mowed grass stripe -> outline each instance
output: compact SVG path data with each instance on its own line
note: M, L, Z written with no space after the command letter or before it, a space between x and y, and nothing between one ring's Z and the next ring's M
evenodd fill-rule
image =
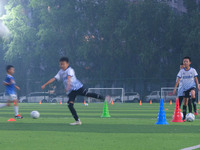
M190 122L180 123L174 123L170 122L174 111L175 105L166 104L164 107L170 109L165 111L169 125L154 125L157 119L159 108L159 104L144 104L140 106L137 104L120 104L108 105L111 118L100 118L103 110L103 103L99 104L91 104L87 107L82 104L76 103L75 107L83 123L83 126L69 126L69 123L74 121L70 113L66 104L61 105L59 104L20 104L20 111L25 118L21 120L17 120L16 122L8 122L9 117L13 117L14 112L12 107L0 109L0 130L1 134L0 139L0 149L5 150L15 149L16 150L53 150L57 149L62 150L70 149L93 150L101 150L124 149L128 150L137 149L143 150L150 149L158 150L163 149L171 150L184 148L199 144L200 132L200 121L197 116L195 121L191 123ZM29 113L33 110L37 110L41 113L41 117L38 119L32 119Z
M148 118L146 119L152 118L156 118L159 108L156 109L152 108L147 110L145 106L134 107L138 105L136 104L116 104L114 105L109 105L109 110L112 117L121 118L125 117L126 118ZM20 111L24 116L25 117L29 117L31 111L35 109L33 108L38 108L37 110L41 113L41 117L51 117L55 118L57 117L62 118L66 116L71 116L71 115L66 105L62 105L56 104L58 105L44 104L41 105L37 104L26 104L30 107L27 108L25 104L20 104ZM88 107L83 106L83 105L78 103L76 108L78 113L80 117L87 117L85 118L97 117L101 116L102 110L102 104L92 104ZM0 114L7 117L13 113L13 108L9 107L8 109L0 109ZM173 114L173 110L171 108L171 111L166 111L166 117L170 119ZM154 107L160 105L156 104L154 105L150 105ZM96 107L95 111L92 106ZM132 109L130 109L130 105L132 105ZM145 104L148 105L149 108L149 104ZM125 108L129 108L128 110Z

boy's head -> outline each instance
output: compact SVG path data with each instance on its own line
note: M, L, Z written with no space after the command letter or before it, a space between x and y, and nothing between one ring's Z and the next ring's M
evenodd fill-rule
M7 73L12 75L12 73L13 75L15 71L14 66L10 65L9 64L6 68Z
M68 68L69 64L69 59L66 57L62 57L61 59L60 57L59 64L60 62L60 67L62 70L66 70Z
M184 66L182 62L180 65L180 70L184 68Z
M187 56L188 57L184 57L183 60L183 64L185 68L186 66L186 68L190 66L191 62L191 58Z

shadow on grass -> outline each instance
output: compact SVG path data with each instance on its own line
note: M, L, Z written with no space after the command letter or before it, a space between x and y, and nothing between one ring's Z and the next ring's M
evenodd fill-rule
M47 131L68 132L81 132L102 133L151 133L155 133L153 134L160 133L200 133L200 129L198 125L192 125L194 126L188 125L184 125L186 126L180 125L166 125L162 126L158 125L138 125L128 124L130 125L124 124L84 124L81 126L71 126L67 124L61 123L27 123L11 122L13 123L8 122L6 123L0 123L0 130L21 131Z

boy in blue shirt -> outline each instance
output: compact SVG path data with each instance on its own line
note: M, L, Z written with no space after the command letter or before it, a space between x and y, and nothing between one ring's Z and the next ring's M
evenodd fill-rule
M17 94L15 90L18 89L16 90L20 90L20 88L16 85L14 77L11 75L13 75L15 71L14 66L10 65L9 64L6 68L7 73L6 78L3 82L3 86L4 84L6 88L5 95L6 93L6 97L8 100L6 104L0 104L0 108L2 108L6 106L10 106L11 103L14 103L14 106L15 118L20 119L24 118L18 113L18 105Z

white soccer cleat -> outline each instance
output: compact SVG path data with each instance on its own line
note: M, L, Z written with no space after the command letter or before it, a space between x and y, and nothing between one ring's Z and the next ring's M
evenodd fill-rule
M69 124L73 126L76 125L81 125L83 123L81 121L77 121L73 123L71 123Z

